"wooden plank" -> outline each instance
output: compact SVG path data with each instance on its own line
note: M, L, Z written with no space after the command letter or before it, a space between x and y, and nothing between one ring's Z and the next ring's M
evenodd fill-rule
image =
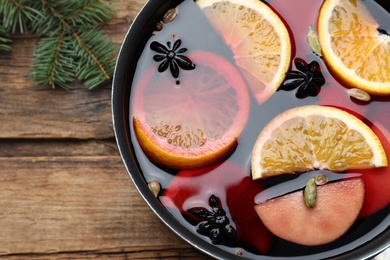
M61 156L57 157L38 157L0 158L0 255L35 256L58 253L60 258L67 258L70 254L83 253L90 257L107 253L114 257L117 253L125 255L146 258L177 256L178 251L184 257L204 257L202 253L198 252L176 235L158 219L152 211L148 208L129 178L119 156L88 156L82 157Z
M83 88L79 88L68 91L58 89L52 90L22 89L9 90L0 92L0 138L67 138L88 139L95 138L99 139L112 138L114 135L112 125L112 121L110 103L110 87L106 85L98 90L94 91L89 91Z
M120 0L118 1L104 1L106 2L110 5L114 7L114 13L111 18L108 22L108 24L131 24L134 20L136 16L141 9L146 4L147 0Z
M108 252L104 251L100 252L96 251L86 252L76 252L58 253L36 254L26 254L10 255L6 256L6 259L11 260L21 260L28 259L41 260L54 259L59 260L68 259L81 259L85 260L92 259L138 259L175 259L198 260L209 260L214 259L207 256L194 249L190 248L159 248L155 247L151 248L139 247L141 248L122 248L122 251L118 252Z
M0 142L0 157L33 157L64 156L109 156L119 156L118 148L116 144L115 140L81 140L44 140L40 139L26 140L12 140L6 139L1 141Z

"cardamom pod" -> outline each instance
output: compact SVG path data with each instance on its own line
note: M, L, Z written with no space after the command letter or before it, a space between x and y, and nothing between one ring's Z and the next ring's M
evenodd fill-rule
M162 22L166 24L171 22L175 19L178 14L178 9L176 8L171 8L173 9L169 9L164 16L162 20Z
M307 207L311 208L315 207L316 203L317 188L316 179L314 176L313 178L309 179L304 190L304 197L305 203Z
M326 175L324 174L319 174L319 175L315 177L315 181L316 185L322 185L327 183L328 181L328 179Z
M321 50L321 46L317 35L311 27L309 27L308 38L307 37L309 45L314 53L321 57L322 55Z
M346 90L346 91L350 96L358 100L367 102L371 101L371 96L366 92L362 90L356 88Z
M157 199L157 197L161 189L160 183L156 180L152 180L148 182L148 186L149 188L152 192Z

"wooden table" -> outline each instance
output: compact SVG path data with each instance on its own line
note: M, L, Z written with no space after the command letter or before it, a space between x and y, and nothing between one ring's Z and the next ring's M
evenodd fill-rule
M149 208L137 191L130 179L122 162L115 142L111 116L111 81L92 91L87 90L80 84L76 84L68 91L33 85L29 78L30 67L34 50L37 45L37 39L31 35L19 35L14 40L11 52L0 52L0 258L15 259L90 259L94 258L131 259L179 258L194 259L210 259L205 255L198 251L185 242L164 225ZM118 8L110 21L104 28L114 43L119 47L131 23L146 0L121 0L111 4ZM388 249L379 259L388 259L390 254Z
M56 259L123 258L138 259L173 258L206 259L206 256L186 243L169 229L150 209L136 190L123 165L115 142L111 116L111 81L99 88L88 92L81 84L74 84L71 90L53 89L43 86L34 86L29 76L33 52L37 45L37 39L32 35L19 35L14 39L11 52L0 52L0 256L9 259ZM111 4L116 6L117 10L110 21L104 28L114 43L119 47L131 23L146 0L122 0Z

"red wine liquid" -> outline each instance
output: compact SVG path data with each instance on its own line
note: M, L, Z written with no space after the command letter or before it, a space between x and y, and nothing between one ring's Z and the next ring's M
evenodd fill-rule
M217 166L202 170L192 176L168 169L160 168L149 161L140 148L132 131L133 145L139 165L146 181L153 180L159 181L163 190L159 199L164 202L164 191L172 186L176 180L177 197L181 197L182 205L178 208L172 204L166 203L167 209L180 223L202 239L211 243L210 238L197 233L197 224L190 221L186 210L192 207L200 207L209 208L209 198L212 194L219 197L228 216L232 218L231 223L237 230L238 241L221 243L214 245L226 251L246 257L253 258L260 254L272 256L302 256L306 256L310 259L319 259L334 256L353 249L369 241L388 228L390 221L390 207L388 201L390 197L390 172L389 168L353 172L352 174L364 174L364 180L367 185L365 207L363 214L345 235L333 242L322 246L307 247L288 242L271 235L261 226L261 222L254 213L253 207L256 203L303 188L307 180L319 172L315 171L299 175L283 176L262 182L253 182L250 178L250 158L254 142L264 126L273 118L287 109L305 105L325 105L338 107L356 115L372 128L380 138L388 154L390 154L390 102L389 98L374 98L370 103L353 100L346 92L348 86L344 86L331 75L322 59L312 52L307 41L309 26L315 31L317 18L322 1L304 0L268 0L267 2L286 24L289 30L293 46L292 58L302 58L308 63L314 60L318 62L326 81L318 96L299 99L295 97L295 91L278 91L262 105L258 105L254 99L251 100L251 113L247 124L238 141L238 146L226 161ZM147 42L138 62L134 77L132 88L137 87L137 83L148 70L153 69L157 70L159 64L152 59L156 53L149 48L151 41L157 41L163 44L181 38L182 46L190 51L201 50L212 52L222 56L234 65L233 54L203 16L196 4L190 0L185 0L177 6L179 14L172 22L163 25L162 30L156 30ZM390 25L390 14L374 1L363 1L380 25ZM346 177L346 175L323 171L333 181ZM164 74L180 85L180 77L175 80L167 69ZM255 237L249 230L257 228L259 236ZM380 27L388 32L390 28ZM130 119L133 111L130 106ZM269 191L264 196L263 190ZM291 68L295 70L293 61Z

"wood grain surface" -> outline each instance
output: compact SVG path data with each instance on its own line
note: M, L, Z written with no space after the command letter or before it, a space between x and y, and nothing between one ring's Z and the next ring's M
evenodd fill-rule
M138 193L130 179L121 160L115 142L111 118L111 81L92 91L86 90L80 83L72 85L71 90L53 89L46 86L35 86L29 78L31 61L37 45L37 39L32 35L16 35L13 39L12 52L0 52L0 258L13 259L159 259L208 259L208 257L185 242L164 225L150 209ZM119 47L131 23L147 0L121 0L110 4L116 6L116 11L109 23L103 27L113 42Z

